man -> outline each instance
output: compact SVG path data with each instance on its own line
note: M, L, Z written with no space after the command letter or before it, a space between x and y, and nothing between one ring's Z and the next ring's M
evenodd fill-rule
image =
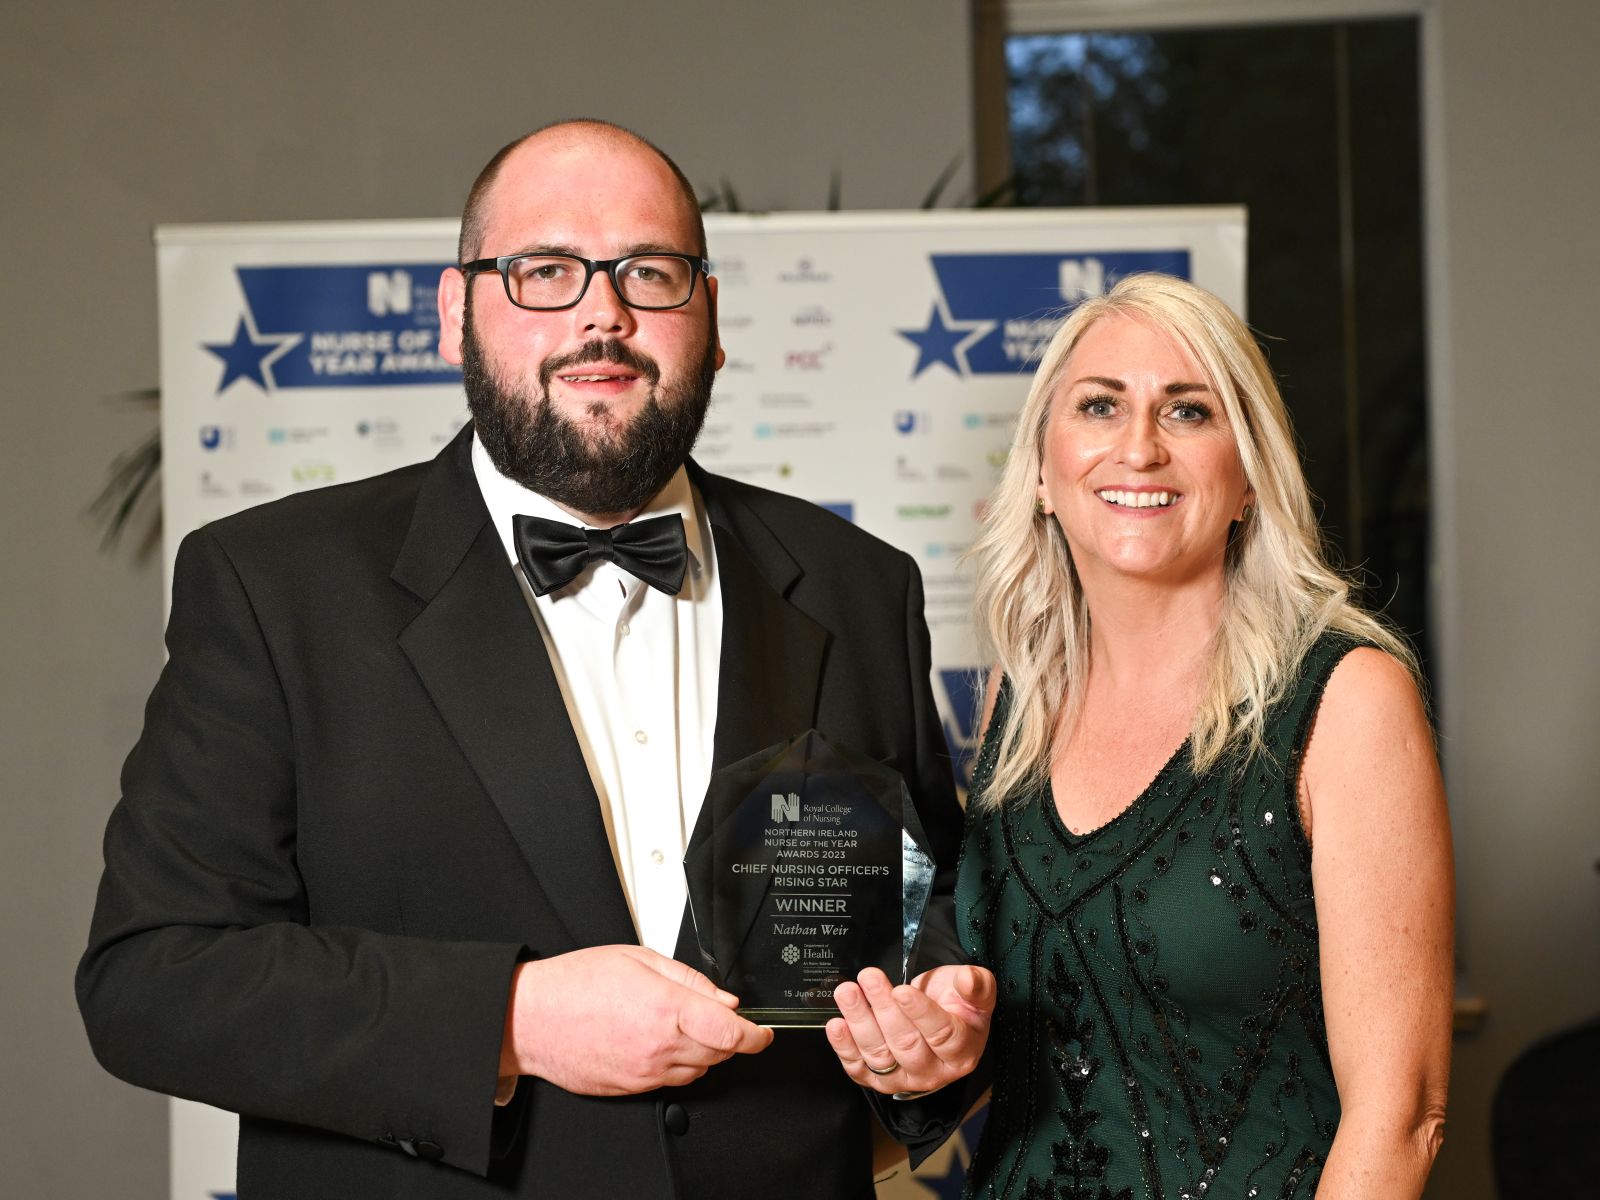
M936 890L947 893L960 824L930 693L920 585L911 560L810 505L705 474L686 461L722 360L698 207L680 171L650 144L603 122L564 122L511 145L485 167L463 215L461 262L440 280L441 353L462 366L474 423L433 462L254 509L189 535L178 553L165 667L106 835L107 866L78 992L96 1055L124 1079L241 1112L239 1180L243 1197L862 1196L870 1195L868 1087L878 1094L933 1091L971 1069L987 1031L993 981L975 967L944 966L892 991L879 971L839 987L840 1017L827 1033L763 1030L735 1013L736 1000L694 969L680 860L711 770L813 727L905 774L943 870ZM955 960L949 910L937 910L926 949L934 962ZM891 1123L906 1110L876 1101Z

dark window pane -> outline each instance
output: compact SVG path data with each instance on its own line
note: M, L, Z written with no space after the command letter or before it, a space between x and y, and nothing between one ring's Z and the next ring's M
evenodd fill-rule
M1423 302L1417 23L1405 20L1124 34L1020 36L1007 39L1012 160L1019 204L1045 206L1244 204L1249 210L1248 317L1263 338L1293 416L1334 558L1365 570L1365 603L1380 607L1426 651L1428 480Z

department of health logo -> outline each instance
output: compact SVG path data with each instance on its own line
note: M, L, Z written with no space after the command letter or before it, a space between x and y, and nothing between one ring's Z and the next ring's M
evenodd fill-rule
M798 961L801 956L798 947L791 943L786 945L781 952L782 961L787 965L793 965Z
M460 379L460 370L438 356L437 278L447 264L352 265L236 267L236 274L245 299L244 312L238 317L231 340L201 343L201 348L223 363L216 394L245 379L264 391L304 388L452 383Z
M941 364L958 376L1015 374L1032 370L1042 349L1068 313L1085 298L1103 293L1123 276L1143 271L1158 271L1190 279L1190 252L1175 250L1099 252L1091 254L1031 253L958 253L929 255L938 286L926 327L894 331L918 350L910 375L913 379Z

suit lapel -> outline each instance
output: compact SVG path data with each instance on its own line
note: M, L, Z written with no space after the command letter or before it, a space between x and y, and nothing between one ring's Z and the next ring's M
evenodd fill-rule
M827 632L786 598L803 573L798 564L754 511L719 489L716 481L692 465L694 479L706 504L713 529L722 599L723 627L713 764L716 769L801 733L814 725Z
M827 632L786 598L803 575L800 566L756 513L690 462L690 471L712 524L722 602L723 622L713 768L719 769L800 734L814 725ZM675 957L717 975L716 963L702 959L693 924L696 914L686 910L681 924ZM738 926L745 916L698 914L718 928ZM746 906L756 902L745 894Z
M484 507L470 466L470 426L433 464L419 492L416 510L391 578L423 601L424 607L398 639L443 720L532 867L536 881L577 945L636 942L637 937L616 872L594 788L540 635Z

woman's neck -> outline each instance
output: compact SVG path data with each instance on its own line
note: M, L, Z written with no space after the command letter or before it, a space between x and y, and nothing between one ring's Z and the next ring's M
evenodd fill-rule
M1091 670L1098 683L1113 695L1137 696L1159 690L1192 692L1198 689L1207 653L1221 618L1225 586L1220 570L1180 584L1142 580L1105 572L1079 575L1090 620Z

